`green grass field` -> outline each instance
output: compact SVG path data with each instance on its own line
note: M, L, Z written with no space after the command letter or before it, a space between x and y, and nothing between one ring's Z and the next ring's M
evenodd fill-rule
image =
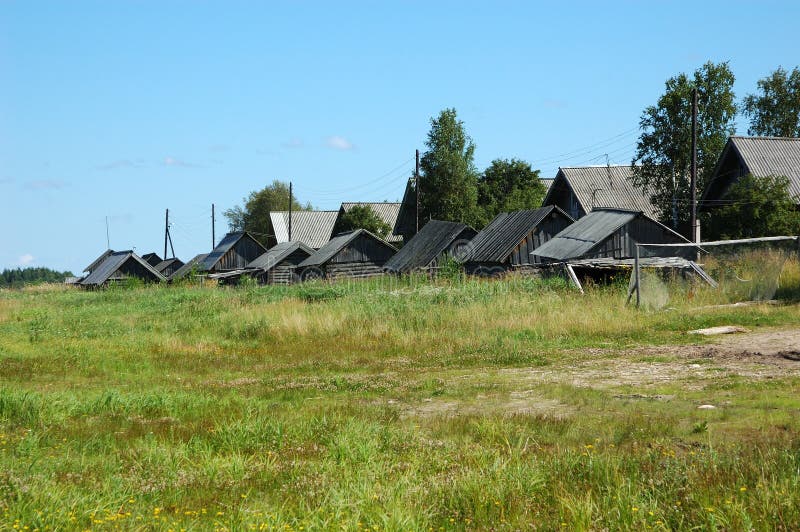
M514 280L425 283L400 282L388 288L375 281L357 284L225 289L195 286L122 288L91 292L49 287L0 292L0 529L28 530L621 530L791 530L800 527L800 361L777 366L741 357L717 358L701 344L712 341L684 333L695 328L732 324L769 331L799 328L800 304L697 308L704 295L657 312L624 306L625 286L590 287L583 296L557 281ZM718 408L698 410L706 402Z

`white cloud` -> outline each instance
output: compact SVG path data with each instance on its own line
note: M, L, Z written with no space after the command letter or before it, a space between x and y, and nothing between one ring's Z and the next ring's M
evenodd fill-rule
M21 256L20 256L18 260L18 265L21 266L27 266L31 264L34 260L34 256L30 254L25 254Z
M25 188L32 190L57 190L65 188L69 184L59 180L33 180L25 183Z
M345 138L341 136L333 135L335 136L329 136L326 140L326 145L331 148L337 150L346 151L355 149L355 145Z
M201 165L193 163L168 156L164 158L163 163L165 166L176 167L193 168L197 168L201 167Z

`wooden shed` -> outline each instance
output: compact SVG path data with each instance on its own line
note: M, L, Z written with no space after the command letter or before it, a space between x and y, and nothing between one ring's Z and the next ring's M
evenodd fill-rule
M557 206L548 206L533 210L526 210L499 214L481 231L471 241L467 252L462 259L467 273L477 275L494 275L510 270L529 269L536 262L530 253L574 222L572 218Z
M193 274L202 273L201 266L208 254L198 254L189 261L181 266L172 273L168 278L170 282L182 279Z
M260 284L280 284L287 285L300 280L295 271L298 264L313 254L314 250L300 241L280 243L273 247L250 263L245 268L235 270L210 274L208 278L217 280L222 284L237 284L242 277L251 277L257 279Z
M180 259L173 257L173 258L162 260L153 267L164 276L168 278L185 264Z
M640 212L617 209L596 209L562 231L533 251L532 255L543 263L564 262L580 259L598 258L619 260L634 258L636 243L661 244L690 243L687 239L666 226ZM648 247L641 250L642 256L654 257L659 256L668 257L675 256L691 259L696 252L691 248L658 248Z
M230 271L245 268L248 264L267 251L265 247L254 237L249 232L233 232L227 234L214 249L198 266L198 270L208 272L219 272Z
M324 246L298 265L298 269L301 279L306 280L322 278L328 279L345 278L363 278L382 274L384 265L396 252L396 248L365 229L359 229L354 231L341 234L333 238Z
M157 253L153 252L145 254L140 257L147 262L152 266L155 267L164 260Z
M419 232L415 235L392 257L387 261L384 267L387 272L399 274L415 271L425 271L434 272L444 257L459 257L469 248L468 243L474 238L477 233L473 228L463 223L435 220L431 220L426 223Z
M148 263L132 251L128 250L111 253L83 279L79 283L81 287L90 288L104 286L110 283L122 281L131 278L135 278L147 282L158 282L165 281L165 278Z

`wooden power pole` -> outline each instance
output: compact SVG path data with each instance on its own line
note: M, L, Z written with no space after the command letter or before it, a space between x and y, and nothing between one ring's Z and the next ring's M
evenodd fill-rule
M164 251L163 258L166 259L167 257L167 250L169 231L169 209L166 209L165 227L164 244Z
M699 230L697 218L697 125L698 103L698 95L697 88L694 88L692 94L692 137L691 148L692 152L691 167L691 241L695 243L699 243Z
M291 181L289 184L289 202L288 211L289 215L288 226L288 241L292 242L292 200L293 196L292 183Z
M214 249L215 245L215 205L216 204L212 203L211 210L211 214L212 236L212 249Z
M419 162L419 152L418 148L415 152L415 194L416 207L415 212L416 223L415 230L415 234L419 232L419 222L420 200L420 191Z

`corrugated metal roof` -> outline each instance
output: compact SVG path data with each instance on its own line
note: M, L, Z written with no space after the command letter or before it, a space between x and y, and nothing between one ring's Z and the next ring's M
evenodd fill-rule
M792 196L800 198L800 138L768 137L748 137L734 136L728 139L740 155L742 161L750 173L757 177L776 176L786 176L790 182L789 191Z
M474 229L463 223L435 220L431 220L424 225L422 229L385 264L385 269L392 272L408 272L418 268L424 268L440 255L447 251L456 239L468 238L475 234Z
M498 214L484 229L479 232L471 242L471 251L463 262L503 262L523 239L543 220L556 210L571 220L569 216L556 206L549 205L535 210L525 210Z
M260 269L265 271L270 269L275 266L297 250L300 249L307 253L308 257L314 254L314 250L310 247L302 242L296 241L286 242L278 244L248 264L246 268L253 268Z
M132 260L141 264L152 276L153 280L162 281L166 279L148 263L130 250L127 251L113 252L95 269L85 278L79 283L84 286L95 285L101 285L108 281L126 262Z
M616 166L561 167L553 183L550 187L544 204L548 203L550 194L566 185L573 191L584 212L588 213L594 209L606 208L623 209L642 212L650 218L657 219L657 212L650 199L643 189L635 187L630 179L633 175L633 166Z
M588 253L594 246L609 236L621 227L628 223L641 213L636 211L616 210L604 210L598 209L589 213L556 235L550 240L542 245L533 252L534 255L557 260L566 260L581 257Z
M155 252L145 254L140 257L146 261L154 267L164 260Z
M348 245L360 235L365 234L393 249L396 249L392 245L387 243L379 237L364 229L358 229L356 230L340 234L333 238L325 245L304 261L299 264L298 267L315 266L319 266L325 263L336 255L340 251Z
M103 253L83 270L85 272L91 272L97 268L107 257L114 253L114 250L108 249Z
M376 213L381 220L388 224L391 229L387 237L387 241L392 242L402 241L402 236L394 233L399 229L398 224L398 220L401 209L402 203L398 202L343 202L340 209L340 214L348 212L353 208L357 206L368 206Z
M540 178L540 182L545 186L545 195L546 195L553 183L555 179L556 178Z
M292 211L292 240L301 242L314 249L318 249L325 245L330 239L339 211ZM270 217L277 243L284 243L289 241L288 229L289 221L289 211L271 211Z
M173 273L169 278L170 280L179 279L183 277L194 269L196 268L199 271L203 271L201 268L203 262L208 254L199 254L186 263Z

